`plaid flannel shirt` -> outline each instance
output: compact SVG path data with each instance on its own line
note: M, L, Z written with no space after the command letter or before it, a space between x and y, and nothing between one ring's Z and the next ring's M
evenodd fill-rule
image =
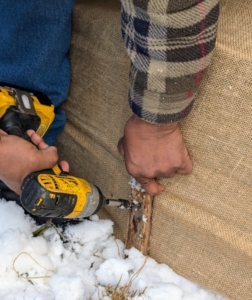
M215 44L219 11L219 0L121 0L122 6L121 20L123 40L131 60L129 101L132 111L140 118L151 123L162 124L178 121L188 115L192 108L195 96L203 76L209 65Z

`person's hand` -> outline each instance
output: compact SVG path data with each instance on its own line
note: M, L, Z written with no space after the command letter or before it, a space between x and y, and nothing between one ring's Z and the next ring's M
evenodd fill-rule
M21 185L25 177L29 174L33 172L51 168L54 167L58 160L58 156L56 148L52 146L48 146L39 135L32 130L30 130L27 132L30 137L33 144L17 136L9 135L0 129L0 179L12 190L19 195L21 192ZM63 161L60 164L63 171L69 172L69 166L67 162Z
M149 194L153 196L163 191L164 187L156 182L156 179L164 177L171 177L177 174L189 174L192 169L192 162L189 156L183 141L182 135L179 127L178 122L162 125L151 124L144 121L133 115L127 122L124 129L124 136L119 140L118 147L118 151L124 156L126 168L129 174L135 178Z

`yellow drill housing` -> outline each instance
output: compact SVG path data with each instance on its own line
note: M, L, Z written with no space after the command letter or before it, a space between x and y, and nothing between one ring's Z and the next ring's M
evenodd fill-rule
M16 107L21 113L27 113L23 110L19 106L20 104L18 103L17 94L21 100L25 102L24 106L25 105L30 106L28 113L32 112L37 115L40 119L40 124L36 131L42 138L49 128L53 121L55 116L54 109L54 105L48 101L51 101L47 98L47 103L42 103L44 102L42 98L40 99L31 92L27 92L22 90L6 86L0 86L0 120L4 116L6 112L9 107ZM44 94L43 97L46 97Z

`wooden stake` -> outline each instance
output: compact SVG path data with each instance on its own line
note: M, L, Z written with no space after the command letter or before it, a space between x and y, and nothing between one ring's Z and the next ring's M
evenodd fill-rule
M132 188L132 199L137 201L141 204L141 208L137 209L138 208L133 208L130 213L129 220L127 239L126 244L126 248L135 247L145 255L148 255L150 238L151 224L152 206L153 198L146 193L147 192L142 192Z

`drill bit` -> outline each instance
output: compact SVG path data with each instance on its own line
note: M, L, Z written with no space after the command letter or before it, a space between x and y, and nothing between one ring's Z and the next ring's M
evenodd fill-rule
M106 205L109 206L115 206L119 208L126 209L132 209L133 207L138 208L142 207L140 206L142 205L138 202L128 200L124 199L106 199Z

